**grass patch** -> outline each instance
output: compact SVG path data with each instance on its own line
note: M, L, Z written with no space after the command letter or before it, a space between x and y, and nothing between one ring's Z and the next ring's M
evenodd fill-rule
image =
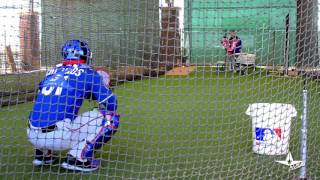
M242 75L227 73L216 73L214 69L208 68L199 68L189 76L164 76L125 83L116 87L115 92L119 100L119 111L121 115L121 122L119 131L97 156L103 160L102 168L91 174L76 173L62 169L58 164L51 166L39 168L32 167L32 147L26 137L26 125L31 107L31 103L5 107L0 110L0 122L1 128L0 145L0 179L55 179L59 178L70 179L103 179L107 178L146 179L203 179L233 178L238 179L291 179L298 176L298 171L288 172L287 168L275 163L275 160L284 159L286 156L266 156L253 154L252 149L251 118L244 114L249 104L259 102L269 102L290 103L296 107L299 117L293 119L291 136L290 149L295 159L299 157L299 148L300 118L302 110L302 93L303 81L299 78L277 77L268 76L263 71L256 71L247 75ZM319 177L318 161L319 163L318 142L320 135L318 131L319 125L318 119L319 113L316 106L320 99L318 91L319 86L317 82L310 82L308 86L309 92L309 138L308 175L312 178ZM86 102L83 111L95 106L94 102ZM60 156L65 157L65 151Z

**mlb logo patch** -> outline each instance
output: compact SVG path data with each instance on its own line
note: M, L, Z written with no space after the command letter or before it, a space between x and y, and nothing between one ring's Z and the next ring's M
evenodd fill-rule
M280 128L262 128L256 127L255 130L256 140L260 142L260 143L257 144L264 143L272 143L272 144L276 141L277 141L281 140L282 136L282 129Z

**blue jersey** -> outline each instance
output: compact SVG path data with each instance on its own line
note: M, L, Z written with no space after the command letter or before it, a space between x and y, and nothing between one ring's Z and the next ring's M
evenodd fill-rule
M234 53L237 54L241 53L242 43L241 39L239 39L235 42L237 42L236 45Z
M116 111L117 107L117 100L110 89L104 84L101 76L89 66L84 64L79 64L77 65L59 65L54 69L48 71L44 80L39 83L39 90L32 110L29 117L30 122L32 126L41 128L53 125L57 122L65 119L66 118L73 120L77 117L78 112L85 98L86 99L98 100L99 104L103 104L108 111Z

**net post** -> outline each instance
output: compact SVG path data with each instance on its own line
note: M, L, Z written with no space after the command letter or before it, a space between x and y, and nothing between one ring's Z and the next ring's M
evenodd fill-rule
M284 53L284 74L287 75L288 75L289 61L289 32L290 18L289 13L288 13L285 18L285 36Z
M307 88L307 81L308 80L304 79L303 98L303 106L302 123L300 139L301 146L300 147L300 154L303 166L301 167L300 172L300 177L298 177L302 180L303 179L307 179L307 175L306 177L307 171L307 166L306 168L307 162L307 109L308 111L307 102L307 97L308 93Z

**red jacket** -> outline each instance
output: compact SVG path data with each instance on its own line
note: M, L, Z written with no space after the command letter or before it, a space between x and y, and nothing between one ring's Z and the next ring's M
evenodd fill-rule
M228 55L232 55L236 53L240 53L241 49L241 40L237 38L234 38L230 37L230 39L225 38L222 42L223 46L225 49Z

